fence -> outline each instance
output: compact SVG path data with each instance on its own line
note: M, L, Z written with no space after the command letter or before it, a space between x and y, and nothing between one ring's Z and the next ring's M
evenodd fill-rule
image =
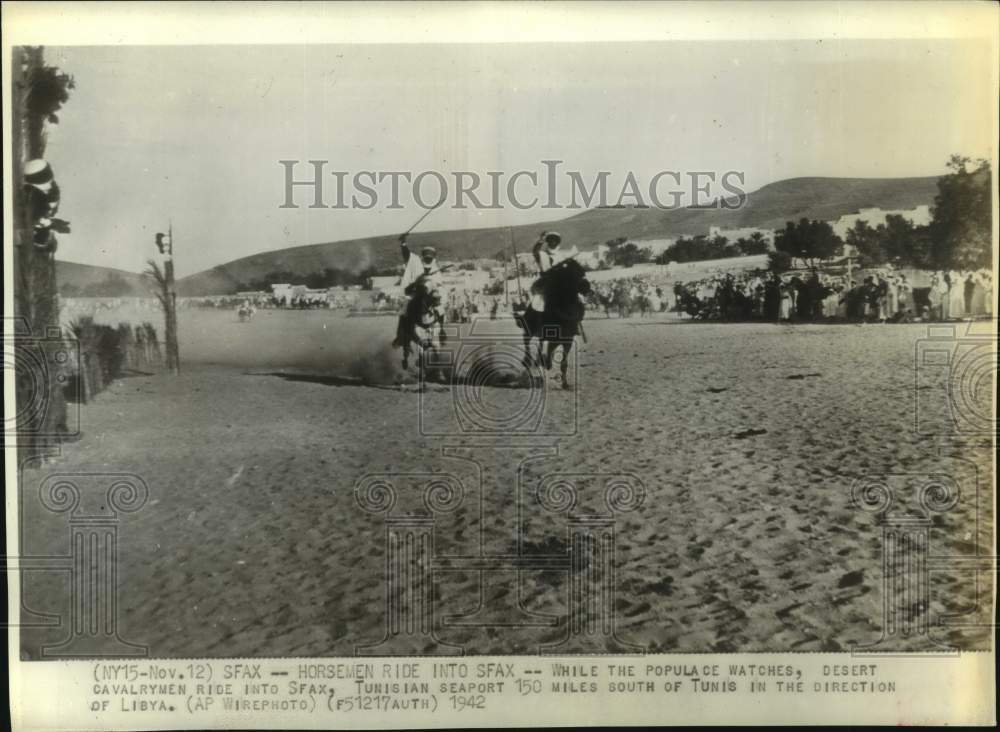
M91 317L84 316L71 323L70 327L79 349L79 360L76 370L68 380L68 398L80 402L86 402L105 389L114 379L122 377L130 371L139 371L150 368L159 368L163 366L163 352L154 326L148 322L135 326L123 323L115 327L95 323Z

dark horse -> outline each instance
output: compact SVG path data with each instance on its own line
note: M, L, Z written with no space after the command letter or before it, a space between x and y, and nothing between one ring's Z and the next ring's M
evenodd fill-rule
M542 275L535 284L542 294L545 304L543 312L538 312L530 304L523 312L515 313L515 318L523 333L525 352L523 362L527 369L533 362L530 350L531 338L538 338L539 360L547 372L551 367L553 355L557 347L562 347L562 359L560 365L562 388L570 388L567 379L568 359L576 336L582 332L581 325L585 309L578 295L588 295L592 291L584 269L575 259L567 259L555 265Z
M402 347L403 351L402 368L408 369L410 357L416 346L419 366L423 372L426 364L425 352L436 350L445 343L445 335L443 326L444 318L441 308L440 296L435 290L429 289L421 277L406 290L410 298L402 315L400 315L396 338L393 342L393 347Z

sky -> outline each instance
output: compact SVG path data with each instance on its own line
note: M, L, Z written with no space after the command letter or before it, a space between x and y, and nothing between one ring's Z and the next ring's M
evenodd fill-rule
M48 47L45 59L74 76L77 87L50 132L47 154L62 189L61 215L72 223L72 234L61 238L59 259L139 271L152 253L154 234L173 224L177 273L181 277L252 253L306 244L404 232L423 214L403 183L399 209L387 194L371 209L310 209L308 192L295 193L299 208L284 210L284 160L327 160L326 170L439 172L544 171L541 161L557 159L589 181L599 171L609 171L615 198L630 170L642 182L662 171L741 171L748 192L778 180L802 176L893 177L940 175L951 153L994 158L988 44L971 41L825 41L253 46ZM458 210L444 205L420 224L424 231L530 223L562 218L577 211L544 209ZM310 170L304 162L295 170L304 177Z

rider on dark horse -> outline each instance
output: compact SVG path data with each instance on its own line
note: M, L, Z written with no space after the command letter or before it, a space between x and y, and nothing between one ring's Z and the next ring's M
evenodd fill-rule
M441 283L441 269L437 263L435 247L427 246L422 248L419 257L413 255L406 243L406 235L399 238L405 267L400 283L409 299L398 319L396 336L392 344L394 348L406 348L411 341L415 340L415 327L421 320L421 310L426 306L425 297L437 297L437 290Z
M563 357L560 367L563 386L568 388L566 381L566 364L575 336L583 333L581 324L585 308L579 297L591 292L583 268L575 259L576 251L566 252L559 249L561 238L557 232L543 232L532 250L541 274L531 288L532 296L530 304L522 313L516 315L517 320L524 333L525 356L524 360L526 367L532 360L529 351L529 344L532 338L538 338L542 365L547 370L551 367L553 353L556 348L563 348ZM547 346L542 350L543 340Z
M571 250L559 249L562 241L561 235L556 232L542 232L532 251L539 270L539 277L532 285L530 307L539 314L546 311L546 291L550 289L553 284L552 280L554 275L553 268L557 271L566 262L578 254L575 247ZM574 307L573 312L561 313L567 316L576 317L577 313ZM580 317L582 317L583 305L575 301L580 307ZM553 303L549 303L550 310Z
M538 312L544 312L544 302L543 293L546 274L556 262L560 260L563 253L559 249L561 242L561 236L556 232L542 232L532 251L539 273L539 277L531 287L531 307Z

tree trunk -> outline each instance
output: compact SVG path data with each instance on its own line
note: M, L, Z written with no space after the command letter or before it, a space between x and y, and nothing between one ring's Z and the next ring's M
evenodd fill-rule
M179 350L177 336L176 298L173 261L172 257L164 262L164 298L163 302L165 311L165 341L167 369L174 375L178 374L180 369Z
M23 165L25 160L45 157L44 119L29 113L26 105L27 85L33 73L44 65L41 48L12 48L11 81L13 193L14 201L14 245L13 259L15 282L14 311L17 423L17 442L21 461L40 456L47 445L55 444L66 431L66 403L63 389L61 367L55 356L62 348L59 320L54 254L37 250L33 243L35 221L23 189Z

